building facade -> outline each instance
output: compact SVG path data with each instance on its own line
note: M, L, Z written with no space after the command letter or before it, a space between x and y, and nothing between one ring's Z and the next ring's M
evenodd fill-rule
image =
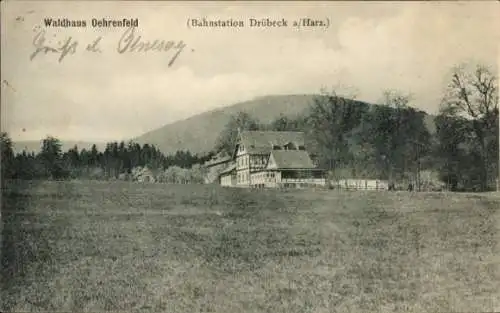
M281 187L298 188L312 186L322 186L326 185L325 171L316 167L311 159L309 154L306 150L303 132L248 131L239 132L237 142L231 160L225 170L222 171L219 177L220 185L225 186L262 188L266 187L275 188Z

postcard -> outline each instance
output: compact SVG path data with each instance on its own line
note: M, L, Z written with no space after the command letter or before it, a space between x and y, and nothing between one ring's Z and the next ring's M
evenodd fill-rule
M499 239L500 234L498 77L500 2L350 2L106 1L2 1L1 6L1 208L2 312L323 312L500 312Z

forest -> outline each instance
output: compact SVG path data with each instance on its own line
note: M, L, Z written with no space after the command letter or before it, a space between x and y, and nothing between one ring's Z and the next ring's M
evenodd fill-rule
M153 145L146 144L142 145L132 142L109 142L104 151L100 152L94 144L90 150L80 149L76 146L64 152L61 148L61 143L59 139L52 137L47 137L41 141L41 150L37 153L24 151L15 155L12 148L12 142L7 133L1 133L2 153L2 177L14 179L74 179L78 178L85 179L116 179L130 176L135 168L147 167L156 173L161 170L169 168L174 169L190 169L196 164L202 164L211 157L211 155L201 156L194 155L187 151L178 151L174 154L166 156Z

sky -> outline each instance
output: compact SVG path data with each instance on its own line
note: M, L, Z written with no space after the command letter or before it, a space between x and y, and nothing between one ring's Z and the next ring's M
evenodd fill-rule
M379 102L385 89L396 90L413 95L411 105L431 113L437 112L452 67L463 62L486 64L497 70L500 2L279 2L271 3L205 2L195 3L114 1L110 2L2 1L1 6L1 79L1 128L15 140L39 140L49 135L65 140L103 141L129 139L172 122L200 113L266 95L319 93L323 87L370 102ZM94 28L91 24L92 18L137 18L139 23L134 35L144 41L160 40L182 42L186 45L172 65L167 65L176 51L158 51L118 53L117 47L127 28ZM45 30L46 46L57 47L57 43L71 37L77 44L74 54L68 54L58 63L59 53L39 53L30 61L30 56L36 49L34 42L35 36ZM247 25L242 28L188 28L188 19L208 18L243 20ZM44 18L63 18L88 21L85 28L62 28L44 27ZM286 19L289 24L286 28L252 28L248 26L248 18ZM292 26L293 21L306 17L328 22L328 27L297 28ZM100 53L85 51L86 46L98 37L102 37L99 43Z

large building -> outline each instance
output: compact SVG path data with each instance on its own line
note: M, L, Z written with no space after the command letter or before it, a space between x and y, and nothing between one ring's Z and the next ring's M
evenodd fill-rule
M233 154L225 169L219 174L219 181L222 186L251 187L257 188L268 187L280 187L297 188L311 186L322 186L326 185L325 171L316 167L305 147L304 133L300 132L251 131L239 131L237 142Z

